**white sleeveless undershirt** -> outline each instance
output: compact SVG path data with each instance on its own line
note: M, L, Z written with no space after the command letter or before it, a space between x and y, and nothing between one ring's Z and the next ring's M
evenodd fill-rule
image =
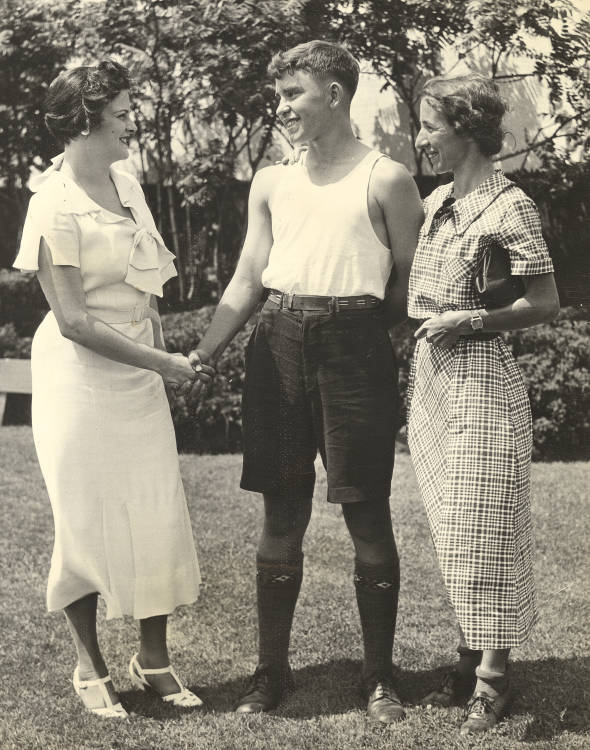
M368 190L370 177L375 164L384 155L372 150L342 179L334 183L321 186L314 185L309 178L305 165L302 161L284 168L284 175L276 187L269 202L272 222L273 241L267 266L262 274L262 282L265 287L289 293L335 296L372 295L383 300L393 263L391 251L377 237L368 214Z

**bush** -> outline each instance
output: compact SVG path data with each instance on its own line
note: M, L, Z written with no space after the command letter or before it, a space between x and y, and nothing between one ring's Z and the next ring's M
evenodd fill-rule
M0 270L0 326L12 324L17 335L22 336L32 336L48 310L48 306L35 274L24 274L18 271Z
M182 452L211 453L236 452L241 451L241 398L244 376L244 350L253 325L248 325L231 342L219 363L217 376L200 399L195 403L169 390L170 405L176 432L178 448ZM186 353L197 345L210 321L215 307L209 306L196 311L161 315L166 344L169 351Z
M590 317L588 307L564 308L554 323L506 334L506 341L512 348L527 381L532 409L534 437L534 458L538 460L590 460ZM244 352L252 327L251 323L230 343L219 364L217 377L201 398L193 402L170 391L169 397L179 450L183 452L210 453L237 452L241 450L241 398L244 376ZM207 307L194 311L161 315L168 350L186 353L197 345L210 322L214 308ZM409 366L414 346L413 325L407 322L396 329L393 339L398 361L402 399L406 394ZM0 326L0 357L30 357L31 338L19 336L16 326L9 323Z
M0 358L9 358L26 359L31 357L31 347L32 337L20 337L17 332L13 323L8 323L4 325L0 325Z
M533 455L535 459L550 460L586 460L590 458L590 321L576 319L576 311L563 311L555 322L549 324L511 333L506 337L524 374L528 387L533 419L534 442Z
M590 459L590 326L588 308L565 308L554 323L507 334L506 341L512 348L528 384L533 420L534 442L534 459L539 460L557 460ZM241 426L240 405L243 376L244 349L251 329L250 325L247 331L239 333L220 362L220 375L196 408L181 397L171 396L171 405L180 451L213 452L236 451L241 449ZM195 312L162 316L168 350L187 352L200 339L210 319L213 308L208 307ZM414 325L406 322L395 330L393 341L398 361L401 393L405 402L410 361L414 347Z

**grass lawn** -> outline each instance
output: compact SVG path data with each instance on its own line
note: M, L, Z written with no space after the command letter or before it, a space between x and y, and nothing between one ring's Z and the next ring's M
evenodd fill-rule
M0 596L2 680L0 694L0 747L4 750L142 750L196 748L239 750L319 749L323 750L487 748L501 750L513 748L590 748L590 516L587 512L590 463L533 465L534 516L537 546L536 567L541 619L530 642L513 653L513 674L518 693L511 716L482 741L459 739L460 709L429 711L411 706L438 680L443 667L454 659L455 636L451 614L447 607L409 457L398 454L392 493L392 511L402 563L402 588L395 653L400 693L408 705L408 720L387 730L368 722L357 690L361 645L352 581L353 552L338 508L324 503L324 478L319 478L313 519L305 543L306 567L292 640L292 661L297 688L280 709L270 715L241 717L230 712L245 679L255 667L254 559L262 506L256 497L238 489L240 456L182 456L182 469L205 582L199 602L178 612L170 619L170 650L174 665L189 687L198 688L216 709L203 715L171 708L131 688L125 669L136 644L137 628L131 619L104 622L104 609L100 607L99 626L104 654L125 706L134 713L130 721L102 720L84 712L69 682L76 662L63 615L46 613L44 595L53 537L51 514L28 427L3 427L0 431L2 524L0 534L3 571Z

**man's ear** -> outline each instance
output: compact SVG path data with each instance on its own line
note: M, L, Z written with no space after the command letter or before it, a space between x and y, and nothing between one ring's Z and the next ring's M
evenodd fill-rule
M344 88L340 83L336 81L332 81L329 85L330 102L330 106L333 107L338 106L342 101L344 97Z

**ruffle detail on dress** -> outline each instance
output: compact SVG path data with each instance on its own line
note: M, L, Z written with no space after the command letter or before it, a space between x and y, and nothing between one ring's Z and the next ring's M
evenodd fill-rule
M176 271L173 264L174 254L168 251L159 237L144 226L138 228L134 235L125 282L141 291L156 295L160 297L163 295L163 285L167 280L176 275Z

